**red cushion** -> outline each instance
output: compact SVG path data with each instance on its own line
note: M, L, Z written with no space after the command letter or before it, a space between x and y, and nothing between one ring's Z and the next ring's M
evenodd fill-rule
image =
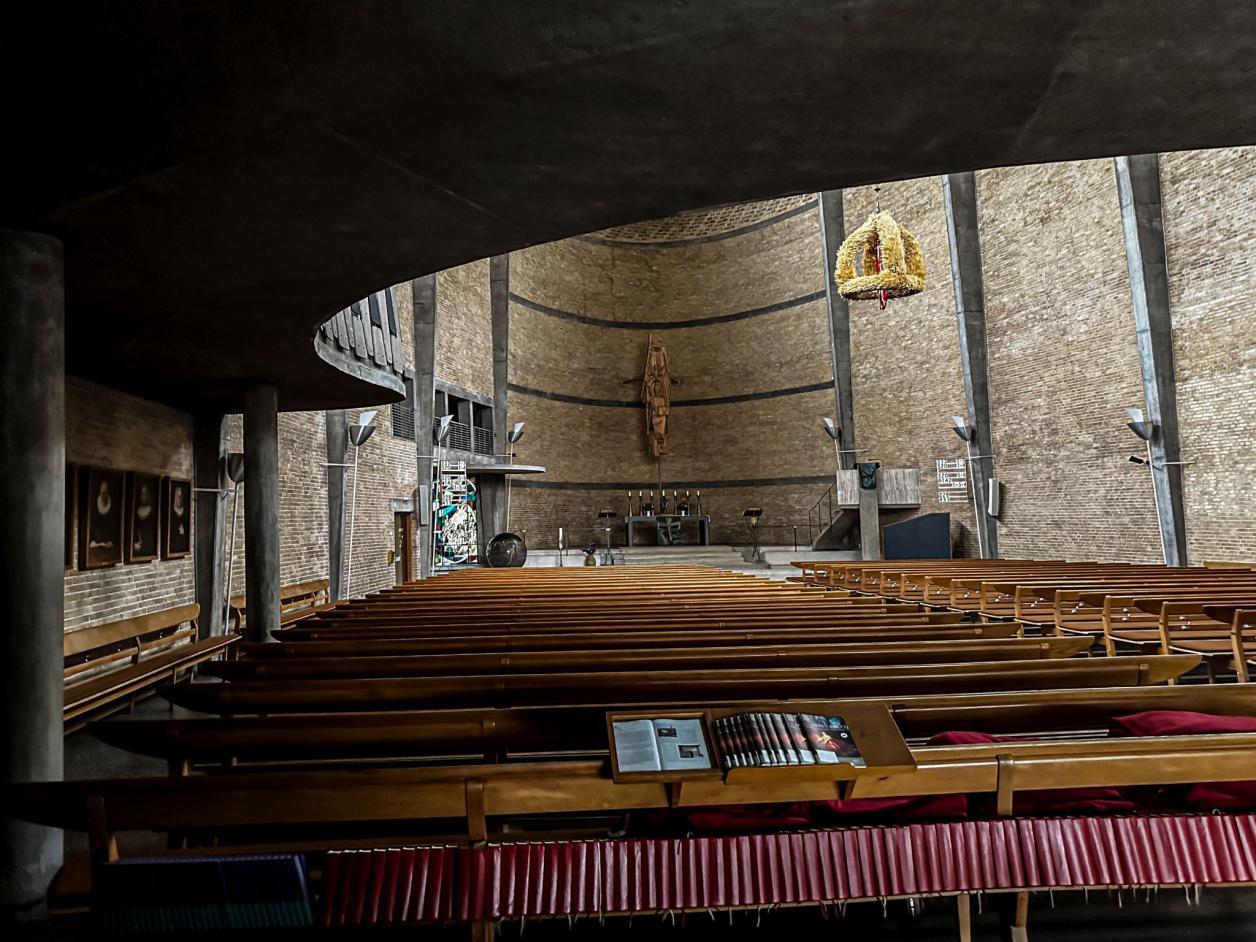
M955 794L951 795L850 799L812 802L817 823L835 823L853 817L885 817L895 820L944 819L962 819L968 817L968 801L966 795Z
M1162 710L1142 712L1114 718L1111 722L1111 733L1116 736L1167 736L1256 732L1256 717L1215 715L1189 711L1174 711ZM1189 809L1201 811L1246 809L1256 807L1256 781L1199 783L1189 786L1181 799Z
M1235 781L1233 782L1201 783L1190 786L1183 800L1190 809L1198 811L1256 809L1256 781Z
M1111 733L1118 736L1160 736L1249 732L1256 732L1256 717L1215 715L1188 711L1159 710L1142 712L1113 718L1111 722Z
M1125 813L1136 811L1136 805L1120 789L1101 787L1039 790L1014 793L1013 798L1013 814L1020 815L1102 814ZM969 731L949 731L934 735L927 743L931 746L1026 742L1035 740L1015 737L998 737L986 733Z
M744 805L717 806L689 811L687 815L690 828L694 831L703 833L737 831L772 830L794 827L809 827L812 822L807 803L797 802L785 804Z

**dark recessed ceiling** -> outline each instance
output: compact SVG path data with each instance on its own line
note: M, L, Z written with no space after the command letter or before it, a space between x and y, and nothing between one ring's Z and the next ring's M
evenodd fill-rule
M300 3L182 0L90 4L47 1L9 5L0 24L0 73L5 93L1 226L50 231L66 240L71 370L186 405L234 403L248 382L276 381L285 408L318 408L380 397L321 363L310 346L315 327L337 309L383 286L516 247L708 205L970 168L1256 142L1256 3L1024 0L1014 3L925 0L723 0L606 4L569 0L521 3L306 0Z

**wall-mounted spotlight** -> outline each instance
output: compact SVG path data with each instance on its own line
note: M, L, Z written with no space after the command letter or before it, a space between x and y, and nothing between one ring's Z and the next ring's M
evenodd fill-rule
M232 483L232 521L230 531L230 547L227 553L226 565L225 596L223 604L223 625L226 632L230 619L230 601L238 518L239 488L245 477L245 455L241 452L229 452L225 460L225 469L227 477Z
M952 416L952 431L963 441L967 443L972 441L975 430L967 421L963 416Z
M1143 441L1150 441L1156 431L1156 423L1146 420L1142 408L1133 407L1125 409L1129 419L1126 426Z
M826 434L835 442L840 441L841 434L841 430L830 417L823 417L822 421Z
M1131 455L1127 458L1129 462L1138 465L1145 466L1149 464L1147 459L1135 455Z
M349 442L355 447L353 467L354 472L349 529L348 554L342 595L351 596L351 582L356 515L356 499L358 480L358 468L360 449L370 438L376 429L372 423L378 414L378 410L369 410L359 414L357 424L349 427L347 431Z
M510 532L510 506L512 477L508 472L506 476L505 527L505 532ZM515 445L522 437L524 430L524 421L516 421L508 434L508 440L511 446ZM510 453L505 456L513 461L514 456L512 448Z
M969 484L972 494L974 518L978 543L979 556L985 559L988 555L985 534L985 530L982 524L982 516L983 510L980 493L977 485L978 479L974 465L977 458L994 456L989 455L985 456L974 454L974 446L975 428L964 416L954 415L952 419L952 430L960 440L967 444L968 462L967 460Z
M452 413L439 417L438 424L436 431L436 444L443 444L448 435L454 417Z
M376 429L372 424L378 413L377 409L359 413L357 424L348 428L348 435L350 443L356 447L362 446L372 435Z

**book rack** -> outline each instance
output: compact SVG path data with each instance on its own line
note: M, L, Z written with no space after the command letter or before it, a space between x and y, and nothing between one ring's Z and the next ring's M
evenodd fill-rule
M669 709L663 706L649 711L607 712L606 717L612 781L619 783L661 782L665 783L720 782L728 786L807 782L851 782L865 776L885 776L915 771L916 762L887 705L879 701L837 701L819 705L813 702L795 705L786 701L775 704L734 705L700 709ZM813 712L844 717L865 764L862 768L849 763L723 768L724 758L711 728L715 720L748 712ZM623 772L619 771L614 736L614 722L654 718L701 719L708 750L715 766L708 770L678 770Z

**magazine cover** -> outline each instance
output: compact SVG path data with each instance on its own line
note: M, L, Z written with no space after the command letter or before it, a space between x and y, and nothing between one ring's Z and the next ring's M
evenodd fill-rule
M844 718L839 716L828 717L815 715L802 716L804 728L819 762L829 764L844 762L863 768L865 763Z

